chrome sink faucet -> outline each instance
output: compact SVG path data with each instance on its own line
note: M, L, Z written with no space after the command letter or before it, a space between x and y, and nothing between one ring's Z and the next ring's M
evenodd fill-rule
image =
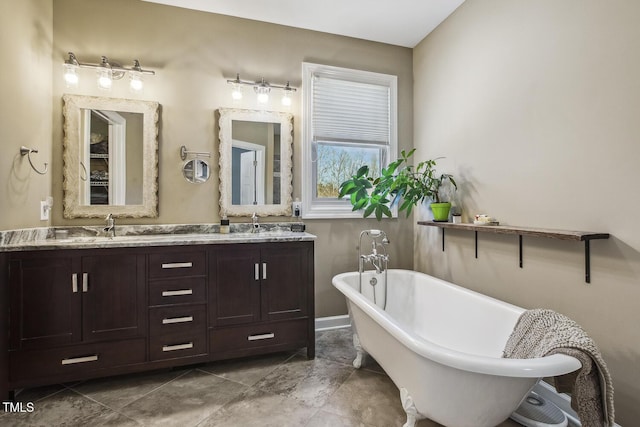
M104 231L106 236L109 237L115 237L115 226L116 224L112 214L110 212L105 219L106 221L106 227L102 230Z
M253 224L252 231L254 233L256 233L260 231L260 228L259 219L255 212L254 212L252 216L252 226Z

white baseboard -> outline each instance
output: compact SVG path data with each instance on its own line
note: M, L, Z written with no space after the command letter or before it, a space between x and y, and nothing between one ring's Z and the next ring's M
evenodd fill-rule
M349 315L340 315L338 316L333 316L318 318L315 319L315 331L325 331L330 330L350 327L350 320Z

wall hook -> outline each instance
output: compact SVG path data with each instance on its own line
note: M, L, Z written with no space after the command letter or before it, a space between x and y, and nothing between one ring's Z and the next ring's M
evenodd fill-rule
M38 150L33 149L25 147L26 146L21 146L20 150L20 154L23 156L27 155L28 160L30 164L34 171L41 175L47 174L46 173L48 169L48 163L44 162L44 170L42 171L38 170L34 165L30 157L31 152L32 153L38 153Z

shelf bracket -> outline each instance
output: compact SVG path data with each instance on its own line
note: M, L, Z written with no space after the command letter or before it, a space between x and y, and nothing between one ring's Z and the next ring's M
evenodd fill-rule
M478 231L476 230L474 231L475 237L475 257L477 260L478 256Z
M585 281L586 283L590 283L590 240L586 238L585 243Z
M519 239L519 267L522 268L523 268L523 237L522 235L518 235Z

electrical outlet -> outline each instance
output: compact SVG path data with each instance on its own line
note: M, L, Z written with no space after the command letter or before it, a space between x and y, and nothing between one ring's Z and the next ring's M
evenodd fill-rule
M46 201L41 201L40 204L40 220L49 220L49 209L50 211L49 203Z
M292 204L292 217L296 217L296 218L301 216L302 204L302 202L300 201L294 201Z

